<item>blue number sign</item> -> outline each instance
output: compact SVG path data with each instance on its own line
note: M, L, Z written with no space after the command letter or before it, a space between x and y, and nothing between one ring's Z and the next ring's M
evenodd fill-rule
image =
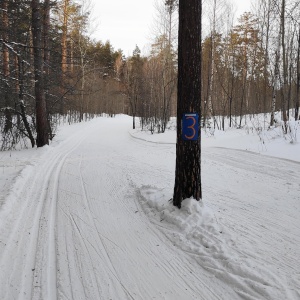
M182 138L183 140L192 141L198 140L199 124L199 118L198 114L194 113L183 114L182 127Z

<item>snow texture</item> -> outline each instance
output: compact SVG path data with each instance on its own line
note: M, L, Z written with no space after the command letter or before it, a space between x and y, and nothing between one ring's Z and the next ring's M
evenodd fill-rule
M225 131L202 131L202 175L203 199L200 203L190 198L183 201L181 211L174 207L171 202L174 182L175 162L175 130L169 130L163 134L151 134L144 131L131 129L131 117L121 115L114 118L98 118L87 123L61 127L50 146L35 149L0 153L0 299L144 299L168 299L172 300L209 299L243 299L300 300L300 169L299 122L291 123L290 135L284 139L278 127L265 131L255 124L241 130L233 129Z

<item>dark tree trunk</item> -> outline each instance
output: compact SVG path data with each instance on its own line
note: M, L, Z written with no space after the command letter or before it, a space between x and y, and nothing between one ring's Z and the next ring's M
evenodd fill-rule
M45 96L44 94L43 65L42 37L42 28L40 8L40 4L39 0L32 0L32 33L33 37L34 59L35 88L36 108L36 123L37 137L36 141L37 147L41 147L49 143L48 128L47 116Z
M23 95L24 95L23 91L24 87L24 80L23 82L24 74L24 70L23 66L24 62L19 59L21 58L17 57L18 67L18 72L19 92L19 101L20 111L21 117L25 127L27 134L26 134L30 140L33 148L35 145L35 141L29 124L27 120L25 108Z
M63 80L67 70L67 41L68 23L68 19L69 15L68 11L69 5L70 0L64 0L63 17L62 37L61 42L62 54L62 58L61 65Z
M67 60L68 53L67 48L68 28L68 24L69 14L68 10L69 8L69 4L70 0L64 0L63 9L63 24L62 28L61 47L62 56L61 59L61 73L62 71L61 78L61 94L64 95L65 93L64 88L67 82L68 61ZM60 105L60 112L63 116L64 115L66 110L65 103L65 99L63 96Z
M3 0L1 7L2 11L2 22L0 23L2 27L2 37L4 42L3 45L2 58L3 56L3 72L4 78L7 82L8 81L10 73L9 66L9 51L5 43L8 41L8 29L9 25L8 12L8 2L7 0ZM5 83L4 96L4 101L6 108L4 111L5 117L5 121L4 132L8 132L12 127L12 121L11 108L10 110L11 104L9 95L10 93L9 89L9 85L6 81Z
M43 21L43 38L44 54L43 58L44 62L44 74L46 75L44 83L45 91L45 97L47 112L48 113L47 118L48 125L49 137L52 141L53 136L52 131L50 119L49 102L49 87L50 81L49 83L50 70L49 65L50 67L50 56L49 41L50 19L50 0L44 0Z
M177 133L176 156L176 162L175 183L173 199L173 204L180 208L182 200L192 197L197 200L202 199L201 180L201 166L200 162L201 158L200 127L200 120L199 123L199 138L195 141L186 141L182 139L182 122L183 114L188 113L197 113L201 120L201 22L202 4L201 0L179 0L179 26L178 49L178 92L177 115Z
M48 76L49 72L50 57L49 40L50 20L50 0L44 0L43 20L43 44L44 48L43 55L45 66L45 72Z
M299 26L298 41L297 58L297 80L296 93L295 110L295 119L296 121L299 117L300 119L299 112L300 94L300 24Z

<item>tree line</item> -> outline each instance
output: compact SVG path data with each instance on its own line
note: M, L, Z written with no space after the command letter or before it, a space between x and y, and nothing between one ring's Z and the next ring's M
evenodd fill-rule
M289 119L299 120L300 82L300 1L272 0L260 0L255 2L251 11L244 13L234 22L234 8L229 1L221 0L215 0L210 2L204 2L202 52L201 100L202 122L204 127L212 127L225 130L225 119L228 118L230 127L242 128L247 122L247 117L257 114L265 114L264 123L260 125L266 129L275 125L276 120L281 119L284 133L289 131ZM142 128L146 127L152 131L164 132L170 116L176 115L178 61L177 44L178 2L173 0L161 1L162 5L157 8L160 22L150 53L147 57L140 58L135 51L127 63L135 64L139 61L139 67L132 68L133 76L138 79L132 92L128 97L130 101L131 114L140 116ZM281 116L276 119L276 114Z
M42 146L49 143L55 134L55 128L61 120L68 122L79 122L97 115L105 113L112 115L123 111L124 95L119 90L119 84L115 79L115 63L118 57L122 56L122 50L115 51L110 43L92 40L88 32L90 17L90 9L86 1L63 0L59 1L47 0L42 1L38 0L27 1L23 0L1 0L0 15L0 127L2 140L1 145L2 150L13 148L17 144L29 140L32 146Z
M58 1L48 0L2 0L0 10L1 17L0 38L0 126L2 141L2 149L9 149L21 141L28 139L32 146L41 146L48 143L55 133L55 128L62 119L70 123L83 121L101 114L113 115L119 113L132 115L134 128L138 116L143 129L161 133L165 131L170 117L176 115L178 64L177 37L178 29L178 2L171 0L156 1L157 19L153 27L154 37L147 55L142 56L138 45L130 57L124 57L121 49L116 51L110 43L92 40L88 32L90 21L90 9L88 1L62 0ZM300 80L300 3L295 0L264 0L256 1L251 12L244 12L235 23L233 14L234 8L227 0L215 0L208 2L204 2L202 34L201 119L205 127L217 127L224 130L225 119L228 118L230 126L243 127L247 121L247 116L259 113L265 113L265 127L273 126L276 121L275 114L279 112L284 123L284 130L288 131L288 122L290 118L299 119Z
M226 6L224 2L215 0L209 24L210 29L203 42L203 89L204 95L202 101L205 118L217 116L230 116L230 126L241 127L246 121L244 115L263 113L270 113L271 117L266 122L267 126L273 126L275 121L275 113L280 111L284 124L284 130L287 131L289 118L299 119L299 93L300 65L299 61L300 47L300 25L299 21L300 5L298 1L272 0L256 1L252 12L245 12L238 20L238 24L233 26L229 14L230 7ZM218 3L223 3L225 9L220 13L218 9ZM224 128L224 122L220 122L219 127Z

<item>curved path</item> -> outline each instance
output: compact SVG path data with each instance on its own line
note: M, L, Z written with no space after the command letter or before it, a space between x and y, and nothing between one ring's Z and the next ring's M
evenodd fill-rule
M173 186L175 151L174 145L156 145L134 139L127 133L131 123L129 118L123 120L105 119L94 120L65 141L48 148L35 165L25 167L15 185L11 197L12 204L2 211L0 225L0 299L116 299L168 299L172 300L209 299L239 299L244 298L224 278L195 260L194 256L175 246L158 227L147 218L137 200L137 189L149 185L162 188ZM300 190L299 184L300 172L292 163L278 160L280 165L274 165L274 159L258 157L258 161L247 153L218 149L205 149L204 171L207 175L204 183L206 187L204 191L215 210L224 212L219 218L230 234L241 235L249 233L245 227L252 226L254 235L245 237L251 242L256 242L261 251L266 251L268 244L288 241L290 246L292 240L299 245L299 208L297 195L292 189ZM299 262L296 247L289 250L292 254L282 261L282 267L299 272ZM285 229L285 223L279 226L271 216L292 213L289 217L295 218L294 228ZM274 188L279 198L274 200L274 206L265 207L263 193L273 193ZM294 210L286 212L284 207L278 199L287 195L287 205L295 206ZM258 186L245 185L249 176L258 176ZM216 180L213 176L225 169L232 173ZM283 249L279 246L271 251L268 260L281 254L275 249ZM271 214L259 213L262 207ZM243 247L236 240L238 250ZM278 187L286 184L285 191ZM255 197L250 195L255 188ZM271 234L264 233L271 229Z

